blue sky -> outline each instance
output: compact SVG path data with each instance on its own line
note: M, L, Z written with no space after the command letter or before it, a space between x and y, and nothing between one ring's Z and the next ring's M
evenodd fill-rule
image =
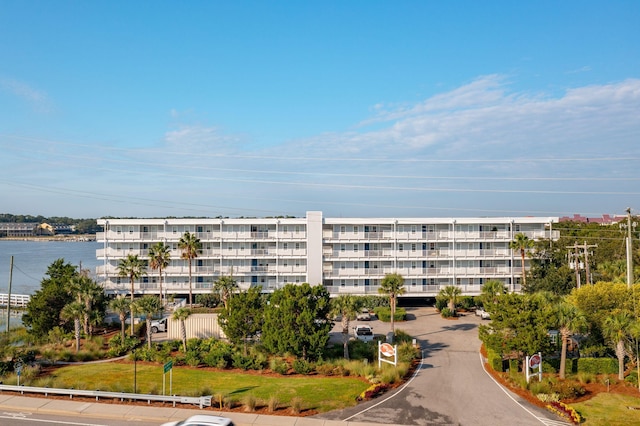
M640 2L634 1L289 1L4 1L0 7L0 213L79 217L244 216L304 215L308 210L322 210L326 216L389 217L504 216L623 213L627 206L640 213Z

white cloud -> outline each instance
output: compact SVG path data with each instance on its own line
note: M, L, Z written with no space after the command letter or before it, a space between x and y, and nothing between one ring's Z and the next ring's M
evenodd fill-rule
M14 79L6 78L0 78L0 88L4 91L8 92L21 99L29 103L35 111L46 113L50 112L52 108L51 102L46 93L38 90L23 82Z
M164 138L168 149L178 149L184 152L193 152L194 154L231 152L236 150L241 147L242 139L240 135L228 135L223 133L217 128L198 125L181 125L178 129L167 132Z

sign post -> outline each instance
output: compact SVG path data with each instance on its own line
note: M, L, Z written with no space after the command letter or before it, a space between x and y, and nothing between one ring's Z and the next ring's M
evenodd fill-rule
M22 363L19 362L15 364L15 371L17 375L17 386L20 386L20 380L22 367Z
M397 366L397 345L392 345L388 343L382 343L378 340L378 354L379 368L381 367L381 363L384 362ZM385 358L389 358L393 356L393 361Z
M537 373L539 381L543 380L542 379L542 361L541 352L530 357L526 356L525 362L526 366L525 372L526 378L527 383L528 383L532 375L530 370L534 370L538 369L538 373Z
M163 397L165 394L165 383L166 373L169 372L170 374L170 383L169 394L171 394L172 390L172 368L173 364L172 360L170 360L164 364L163 369Z

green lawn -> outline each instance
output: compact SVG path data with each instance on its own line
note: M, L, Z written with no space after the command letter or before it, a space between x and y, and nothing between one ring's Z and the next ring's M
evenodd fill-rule
M589 426L627 426L640 425L640 398L620 394L608 393L601 393L584 402L571 404L571 406L577 410L585 420L584 425Z
M370 385L361 379L346 377L282 376L269 376L256 373L242 373L226 371L210 371L202 369L185 367L173 367L172 394L187 396L212 395L227 395L240 402L247 395L251 395L260 400L266 401L274 395L284 405L288 405L292 398L297 397L302 400L303 409L311 409L323 412L355 405L357 396ZM63 367L55 370L48 379L41 379L46 383L36 384L52 387L125 392L133 392L134 370L134 363L102 363ZM162 394L163 382L163 365L137 363L136 371L137 393ZM169 373L165 375L166 385L166 393L169 394Z

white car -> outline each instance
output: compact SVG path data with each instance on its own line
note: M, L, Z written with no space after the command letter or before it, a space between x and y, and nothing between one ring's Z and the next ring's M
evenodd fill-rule
M367 342L372 341L374 337L373 328L368 325L358 325L353 328L354 337L362 341Z
M165 332L167 331L167 324L168 318L166 317L159 320L153 320L151 323L151 329L152 333Z
M184 420L165 423L160 426L234 426L234 423L228 418L216 416L208 415L195 415Z
M371 320L371 314L369 310L365 309L362 310L362 311L357 314L356 319L362 321L367 321Z

